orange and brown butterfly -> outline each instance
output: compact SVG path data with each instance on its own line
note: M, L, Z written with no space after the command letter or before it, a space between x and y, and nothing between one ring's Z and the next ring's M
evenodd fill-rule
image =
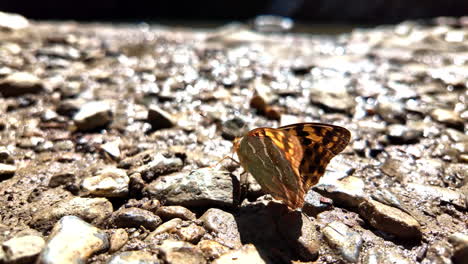
M238 155L241 166L255 178L265 192L271 194L275 199L280 200L292 209L302 208L305 195L312 186L318 183L319 179L325 172L326 167L332 158L343 150L350 141L350 132L343 127L320 123L298 123L277 128L257 128L250 131L240 139L235 140L233 149Z

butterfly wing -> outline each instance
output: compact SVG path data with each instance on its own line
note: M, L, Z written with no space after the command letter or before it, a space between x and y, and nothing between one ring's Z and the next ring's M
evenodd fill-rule
M284 201L290 208L294 209L302 206L304 201L305 190L300 176L299 169L304 151L303 150L299 138L285 131L269 128L258 128L251 131L245 136L241 140L236 150L241 163L245 170L251 173L260 185L264 191L270 194L276 199Z
M286 131L290 134L298 138L303 148L303 157L300 164L299 170L302 177L303 188L307 191L314 185L317 184L320 178L325 172L326 167L332 158L343 150L348 145L350 138L350 132L343 127L320 123L299 123L278 128L278 130Z

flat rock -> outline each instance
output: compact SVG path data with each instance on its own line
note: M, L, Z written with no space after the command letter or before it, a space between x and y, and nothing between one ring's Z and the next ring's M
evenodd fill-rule
M81 184L81 188L87 193L93 196L110 197L127 197L129 190L129 178L125 170L111 167L102 169L98 172L96 176L85 178Z
M148 252L142 251L126 251L115 255L106 263L109 264L156 264L160 263L156 255L154 255Z
M14 175L17 169L15 165L0 163L0 181L3 177L4 178Z
M37 93L44 89L42 82L39 78L32 74L25 72L17 72L10 75L3 79L0 79L0 92L4 97L17 96L32 93ZM1 11L0 13L0 21L1 19Z
M205 228L214 235L214 240L230 248L238 248L242 246L240 235L237 225L237 223L233 215L227 212L215 208L211 208L204 213L200 218L201 221L203 221Z
M327 241L332 248L336 248L340 253L343 258L347 261L352 262L356 262L358 261L363 242L363 240L359 234L344 224L337 221L335 221L328 224L322 231Z
M196 206L233 206L233 185L231 177L225 172L218 171L208 168L204 168L188 172L181 172L159 177L154 181L146 186L143 191L148 196L165 202L169 205L179 205L187 207Z
M190 244L191 243L181 241L165 240L159 248L162 259L168 264L177 264L181 263L192 264L202 264L207 263L200 249L194 245Z
M86 221L94 225L100 225L109 218L113 211L113 206L106 198L86 198L76 197L69 200L63 201L53 205L49 208L45 208L35 213L31 222L31 225L41 230L48 230L54 225L57 220L67 215L72 215L77 216Z
M93 130L106 125L112 121L112 113L110 105L104 101L93 101L84 104L74 116L73 119L78 130L85 131Z
M182 219L176 218L175 218L163 223L157 227L154 231L149 234L145 240L146 241L150 242L153 238L161 234L166 233L171 233L175 231L180 224L182 224Z
M420 195L422 199L432 199L441 201L447 203L453 204L461 208L467 209L466 201L464 195L460 192L436 186L432 186L413 183L407 185L408 190L412 191Z
M420 224L411 216L404 212L398 209L381 203L370 199L363 201L359 206L359 215L361 216L369 222L371 226L382 231L395 235L397 237L407 239L415 239L419 240L422 236Z
M45 241L42 237L33 235L25 235L27 236L15 237L4 242L3 241L2 247L5 255L4 259L6 264L13 263L32 263L42 250L45 245Z
M161 218L149 211L143 209L137 208L124 208L120 209L113 213L111 222L117 227L125 228L126 227L133 227L138 228L142 226L151 231L155 230L162 222Z
M265 261L257 250L255 246L251 244L246 244L242 248L227 253L216 259L211 263L216 264L241 264L245 263L254 264L265 264L269 263Z
M65 216L54 226L45 247L42 251L37 262L39 264L67 264L86 263L87 260L91 255L108 249L109 245L107 234L99 229L74 216Z
M18 14L8 13L4 12L0 12L0 29L2 30L6 30L11 31L24 29L28 27L29 25L29 21L24 17Z
M195 220L196 216L193 212L186 208L181 206L162 206L157 209L156 214L159 216L164 220L169 220L173 218L179 218L185 220Z
M291 247L294 248L295 252L300 259L304 261L313 261L317 259L320 247L320 235L316 228L315 223L302 213L296 212L290 212L284 215L279 219L278 226L280 233Z
M433 119L441 123L442 123L458 128L463 128L464 126L464 122L460 115L451 110L438 108L439 109L434 109L430 114Z
M387 127L387 137L392 144L411 144L419 142L420 138L424 135L422 131L409 128L407 126L399 124L393 124Z
M324 196L332 199L334 203L339 204L350 207L356 207L365 199L366 195L364 189L364 181L361 179L353 176L349 176L339 181L329 181L321 183L314 187L314 191L315 190Z

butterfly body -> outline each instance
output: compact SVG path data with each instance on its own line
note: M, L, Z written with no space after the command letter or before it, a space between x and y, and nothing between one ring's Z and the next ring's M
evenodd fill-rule
M318 123L301 123L277 128L259 128L252 130L233 145L242 166L247 171L255 178L265 192L271 194L274 198L282 201L292 209L303 207L305 193L316 183L324 173L325 169L332 157L342 151L349 141L350 135L349 131L341 127Z

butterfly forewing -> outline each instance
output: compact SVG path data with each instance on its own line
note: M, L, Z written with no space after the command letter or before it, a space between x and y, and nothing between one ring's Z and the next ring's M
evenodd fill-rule
M299 167L302 159L303 151L300 141L296 136L291 135L285 131L269 128L260 128L250 131L247 135L243 137L237 150L240 161L245 170L250 172L260 185L265 192L269 193L275 198L284 201L290 208L297 208L302 206L305 193L299 171Z

